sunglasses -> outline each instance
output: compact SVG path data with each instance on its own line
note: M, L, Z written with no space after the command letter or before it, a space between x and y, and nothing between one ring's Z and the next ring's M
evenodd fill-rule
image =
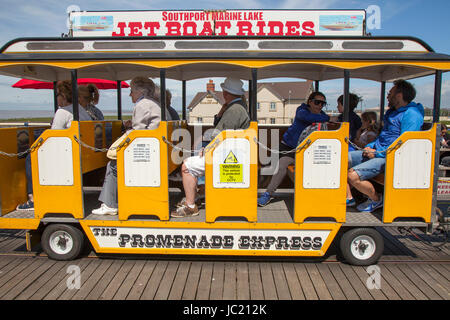
M317 105L319 105L319 104L323 106L325 106L328 104L326 103L328 102L317 99L313 99L312 102Z

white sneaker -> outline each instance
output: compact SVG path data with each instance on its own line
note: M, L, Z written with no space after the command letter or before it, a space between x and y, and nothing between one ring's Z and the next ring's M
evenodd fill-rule
M111 208L106 205L107 204L102 203L100 207L100 208L92 210L92 214L101 215L117 215L118 213L118 209L116 208Z

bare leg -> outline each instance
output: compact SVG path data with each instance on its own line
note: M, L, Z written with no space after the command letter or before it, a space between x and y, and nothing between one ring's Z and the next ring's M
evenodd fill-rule
M186 203L191 206L195 204L195 199L197 191L197 178L190 174L186 167L184 163L183 164L181 169L182 175L183 187L184 187L186 198Z
M353 197L351 191L350 183L349 185L347 182L347 192L346 199L352 199Z
M367 181L361 181L359 176L354 170L350 169L348 175L348 183L354 187L359 191L367 196L372 200L375 201L379 201L380 199L373 186L371 182Z

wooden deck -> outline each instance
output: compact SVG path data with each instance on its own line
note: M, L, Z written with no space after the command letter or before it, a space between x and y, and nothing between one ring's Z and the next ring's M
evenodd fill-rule
M414 238L400 234L393 228L380 229L385 239L385 252L378 265L381 276L379 289L368 289L367 282L372 273L367 267L356 267L340 262L333 247L324 259L276 258L208 257L176 256L98 256L88 250L77 261L59 262L48 259L39 249L32 252L25 251L25 231L3 230L0 234L0 300L203 300L411 300L450 300L450 249L448 245L440 249L429 248ZM74 275L71 271L74 266L81 272L79 287L72 289L68 287Z
M355 267L342 262L334 244L322 258L218 257L144 255L140 256L96 255L89 247L77 261L59 262L48 259L38 245L31 253L25 250L25 231L11 230L0 230L0 300L288 300L450 300L450 243L439 249L429 247L411 235L402 235L395 227L381 228L375 220L374 225L384 236L385 244L384 252L378 264L380 275L379 289L367 285L374 276L373 271L367 267ZM270 206L258 210L258 219L264 221L284 219L291 222L292 202L282 200L273 202ZM96 207L98 191L85 194L86 210ZM73 280L75 269L80 271L79 288ZM431 241L436 240L419 233L424 238ZM376 219L376 215L367 217L371 219ZM75 288L70 289L71 283Z

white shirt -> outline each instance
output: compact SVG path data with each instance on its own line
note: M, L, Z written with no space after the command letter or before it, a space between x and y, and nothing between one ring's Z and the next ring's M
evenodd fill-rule
M53 119L51 129L69 129L73 120L73 107L74 106L70 105L65 107L61 107L57 110ZM79 120L82 121L89 121L93 120L91 118L84 108L80 105L79 106Z

